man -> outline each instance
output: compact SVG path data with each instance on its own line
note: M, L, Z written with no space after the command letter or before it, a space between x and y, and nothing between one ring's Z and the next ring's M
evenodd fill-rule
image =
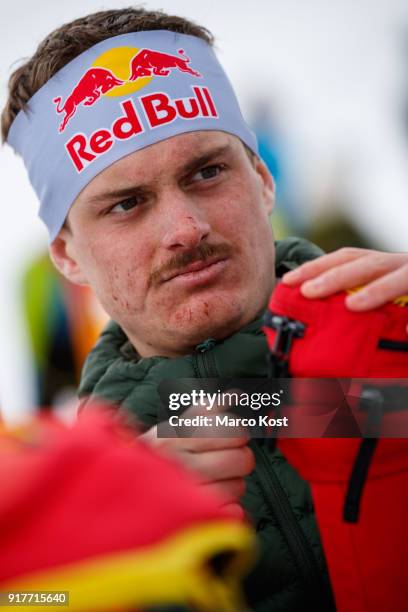
M212 36L204 29L178 17L132 9L100 12L61 27L45 40L32 58L11 77L9 102L3 114L3 136L23 156L42 203L40 214L50 230L52 260L61 272L74 283L90 284L113 321L88 359L81 387L82 397L97 396L110 400L151 427L157 422L157 385L163 378L232 376L251 377L265 373L266 342L260 331L261 316L278 276L322 253L304 241L292 240L278 244L275 252L269 218L274 202L274 181L258 154L255 140L242 119L232 89L211 50ZM245 436L234 439L156 439L154 426L147 435L151 442L174 455L199 474L205 487L220 489L232 511L236 511L244 492L243 477L250 474L242 503L259 534L261 557L255 572L248 579L248 595L258 610L332 610L333 604L308 486L278 452L268 454L261 443L252 446L257 458L256 467ZM305 282L303 292L313 298L366 283L366 289L349 298L349 307L366 310L408 291L408 256L348 249L312 261L285 276L287 283ZM28 103L31 112L16 114Z

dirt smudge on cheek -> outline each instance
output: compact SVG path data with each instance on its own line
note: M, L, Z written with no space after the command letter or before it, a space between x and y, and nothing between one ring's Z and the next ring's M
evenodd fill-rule
M179 327L189 324L188 325L194 324L199 327L205 320L206 324L210 318L210 304L204 300L199 306L195 303L194 307L190 306L184 306L177 309L172 317L173 322Z
M110 267L106 266L104 273L104 277L102 290L105 304L105 309L109 311L113 308L111 316L117 316L122 312L130 312L130 307L126 285L123 281L125 280L123 277L117 264L114 264Z
M185 307L176 312L174 318L175 322L176 322L181 325L182 324L187 321L191 323L192 317L192 313L191 308Z
M183 325L190 324L193 320L193 312L191 307L186 306L181 308L177 309L172 318L173 322L177 327L182 328Z

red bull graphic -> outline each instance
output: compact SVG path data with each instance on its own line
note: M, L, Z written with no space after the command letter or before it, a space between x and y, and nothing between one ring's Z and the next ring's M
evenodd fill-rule
M171 123L178 118L185 120L193 120L197 118L218 118L218 113L214 101L208 88L192 86L193 93L192 97L173 99L165 92L155 92L135 99L128 99L120 103L122 113L109 127L101 128L95 131L88 137L81 132L74 135L65 145L66 150L74 166L79 173L97 158L107 152L117 140L125 140L135 137L144 132L143 126L140 117L140 111L144 114L148 127L152 129Z
M79 105L90 106L94 104L101 96L115 87L122 85L124 81L116 77L113 72L105 68L93 67L86 71L78 83L67 97L63 105L61 107L62 96L57 97L53 101L57 106L55 111L59 114L65 112L65 116L59 127L59 132L63 132L68 122L74 115Z
M202 76L198 71L194 70L189 66L190 58L185 55L183 49L178 50L179 55L173 55L150 49L141 49L125 47L117 47L109 50L97 58L92 67L87 70L70 94L66 98L64 104L60 95L52 101L56 104L56 113L66 113L58 131L63 132L79 106L92 106L103 95L126 95L148 84L153 76L168 77L173 69L198 77ZM117 93L112 92L117 89Z
M170 74L171 70L175 68L182 72L188 73L196 77L202 76L199 72L194 70L189 66L190 58L185 55L183 49L178 50L179 56L165 53L149 49L142 49L132 58L130 66L130 74L129 81L134 81L139 78L153 75L166 77Z

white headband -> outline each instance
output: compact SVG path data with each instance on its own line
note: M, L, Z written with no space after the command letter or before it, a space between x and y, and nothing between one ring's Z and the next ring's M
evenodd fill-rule
M31 98L25 111L20 111L10 128L8 142L24 160L33 186L41 203L39 215L48 228L51 242L55 239L64 222L70 208L79 193L96 175L119 159L142 148L179 134L199 130L220 130L236 135L254 152L258 153L256 138L243 119L235 94L211 47L202 39L165 30L157 30L125 34L102 41L78 56L58 72Z

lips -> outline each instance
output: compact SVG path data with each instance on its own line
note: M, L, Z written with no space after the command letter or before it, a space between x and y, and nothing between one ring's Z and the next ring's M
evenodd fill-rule
M192 263L176 271L171 272L163 276L162 283L167 282L175 278L180 277L193 272L198 272L206 269L217 263L221 262L226 260L226 257L220 257L216 257L210 258L204 261L200 260Z

